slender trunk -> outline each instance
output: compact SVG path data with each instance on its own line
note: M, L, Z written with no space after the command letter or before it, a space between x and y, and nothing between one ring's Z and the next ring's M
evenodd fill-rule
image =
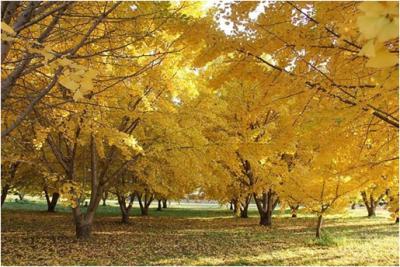
M167 199L163 199L162 202L163 206L161 207L165 209L167 208Z
M354 201L351 206L351 209L355 209L356 207L356 203Z
M108 193L106 190L103 194L102 199L102 206L106 206L106 201L108 197Z
M24 199L24 195L26 194L21 193L17 193L18 196L20 201L22 201Z
M8 191L10 187L8 184L5 184L2 188L1 201L1 205L2 207L4 203L8 193Z
M57 204L58 200L60 196L60 194L56 192L52 194L52 198L50 202L48 202L48 212L55 212L55 208Z
M395 223L399 223L399 217L396 217Z
M299 206L300 205L290 205L291 212L291 216L292 218L296 218L297 217L297 213Z
M251 199L251 195L248 195L245 199L245 203L241 206L240 215L241 218L248 218L248 209Z
M129 203L127 206L126 201L126 197L122 194L118 194L117 192L117 197L119 205L121 212L121 217L122 215L121 222L124 223L129 223L129 213L133 204L134 196L133 194L129 196Z
M158 206L157 211L162 211L162 204L161 206L162 202L159 198L158 202Z
M154 198L154 196L148 192L141 194L137 193L138 200L141 211L141 215L143 216L147 216L148 214L148 210L151 203ZM143 200L142 198L143 196Z
M323 217L322 214L318 216L318 218L316 230L316 238L321 238L321 230L323 221Z
M231 200L230 202L230 210L234 211L233 210L233 204Z

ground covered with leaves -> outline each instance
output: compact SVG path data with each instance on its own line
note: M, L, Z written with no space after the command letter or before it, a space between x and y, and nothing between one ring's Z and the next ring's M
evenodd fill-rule
M327 219L325 225L325 238L318 240L314 239L315 218L301 215L297 218L291 218L286 215L276 215L271 228L258 226L258 219L254 210L250 213L251 217L247 219L232 218L229 209L205 209L191 210L179 208L170 208L161 212L151 211L151 215L147 217L133 216L129 225L121 224L115 208L109 209L102 208L93 229L93 238L88 241L78 241L75 237L71 214L63 211L52 214L42 211L3 209L2 214L1 261L2 265L398 265L399 261L398 226L389 219L384 211L379 211L377 217L370 219L365 217L364 210L353 211L347 216Z

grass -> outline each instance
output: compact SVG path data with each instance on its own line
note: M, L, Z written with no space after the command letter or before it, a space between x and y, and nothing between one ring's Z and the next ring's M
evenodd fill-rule
M319 240L314 239L314 229L317 218L301 215L293 219L284 214L277 213L274 217L272 228L258 226L258 218L254 209L250 209L250 218L246 219L232 218L231 212L225 207L216 206L204 208L174 203L166 210L159 212L152 208L148 217L137 216L138 212L137 205L129 225L120 224L118 207L113 205L104 207L100 206L93 230L93 238L88 241L75 240L72 219L67 207L58 207L60 211L53 214L44 213L45 203L38 201L8 202L2 208L2 256L1 261L2 265L390 265L397 266L399 262L398 225L393 224L386 211L379 210L376 217L372 219L366 218L364 209L351 210L348 215L329 217L324 222L323 238Z

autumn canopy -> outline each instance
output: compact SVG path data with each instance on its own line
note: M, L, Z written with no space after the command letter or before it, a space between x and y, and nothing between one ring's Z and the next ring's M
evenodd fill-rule
M399 41L398 2L210 2L161 1L157 2L33 2L1 2L1 67L2 205L10 189L21 190L32 195L45 195L51 212L59 199L71 208L78 238L89 238L97 207L106 194L118 199L123 222L128 222L133 200L138 198L142 214L146 215L151 201L178 200L193 192L205 199L234 204L236 215L246 217L249 202L256 203L261 225L273 225L273 209L290 207L294 213L300 207L316 217L318 238L325 214L339 213L357 198L363 199L372 215L378 202L384 199L394 220L398 219L398 138L399 128L398 69Z

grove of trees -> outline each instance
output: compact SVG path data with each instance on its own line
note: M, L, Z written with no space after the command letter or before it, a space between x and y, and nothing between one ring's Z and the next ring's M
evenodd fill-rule
M101 1L97 2L1 1L1 121L2 151L1 164L2 206L10 190L46 197L49 212L54 212L60 200L71 206L77 238L89 238L96 212L102 200L114 197L120 206L122 222L127 223L134 200L139 202L142 215L147 215L151 201L158 201L160 210L170 200L178 200L195 191L222 204L233 203L235 216L246 218L249 203L255 200L262 227L273 225L273 209L289 207L295 216L299 207L316 216L316 236L320 237L325 215L343 211L354 202L365 202L367 216L374 216L376 206L383 201L395 220L399 220L398 162L399 158L399 75L398 2L222 2L155 2Z

